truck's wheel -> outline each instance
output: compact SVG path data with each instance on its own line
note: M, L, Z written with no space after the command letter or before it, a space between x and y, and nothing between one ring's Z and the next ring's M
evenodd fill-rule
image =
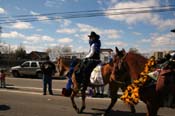
M20 75L18 71L13 71L12 74L14 77L19 77Z

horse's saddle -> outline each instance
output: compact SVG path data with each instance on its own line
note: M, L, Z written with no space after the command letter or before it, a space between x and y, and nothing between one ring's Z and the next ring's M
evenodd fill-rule
M103 85L104 84L101 71L101 64L99 64L94 68L93 68L92 72L90 74L90 78L83 77L82 73L85 74L81 71L82 67L80 65L80 68L75 72L76 76L76 79L78 83L83 83L85 80L85 82L89 82L90 80L90 84L93 85Z

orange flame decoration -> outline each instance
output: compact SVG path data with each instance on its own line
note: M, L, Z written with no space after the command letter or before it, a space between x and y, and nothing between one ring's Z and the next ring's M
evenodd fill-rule
M154 58L150 58L146 64L145 63L145 67L144 70L140 73L140 77L141 78L134 80L132 84L128 85L122 96L120 97L121 101L122 99L125 103L135 105L139 102L139 88L143 86L148 79L149 77L146 75L153 70L155 64L155 60Z

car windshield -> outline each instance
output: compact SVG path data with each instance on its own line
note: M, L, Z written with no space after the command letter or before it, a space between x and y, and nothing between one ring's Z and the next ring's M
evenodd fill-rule
M25 67L29 67L29 62L25 62L27 63L24 63L20 66Z

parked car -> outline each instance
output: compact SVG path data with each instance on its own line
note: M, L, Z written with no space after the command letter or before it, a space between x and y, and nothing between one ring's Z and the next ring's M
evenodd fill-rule
M40 67L42 63L42 61L25 61L25 62L18 66L11 67L11 72L14 77L19 77L20 76L27 75L36 76L37 78L41 78L42 76L43 75L41 70Z

